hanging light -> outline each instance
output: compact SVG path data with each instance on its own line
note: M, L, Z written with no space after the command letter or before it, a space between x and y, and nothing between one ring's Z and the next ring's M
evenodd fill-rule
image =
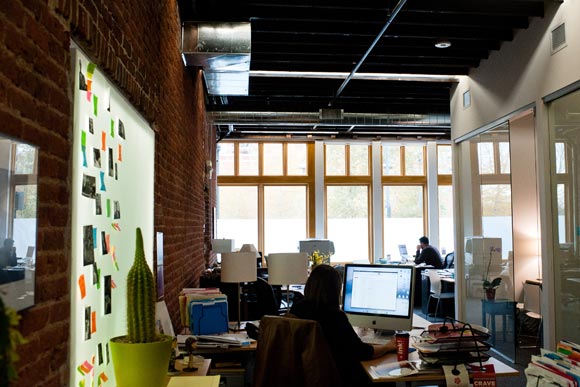
M435 43L435 47L440 48L448 48L451 46L451 42L448 40L440 40Z

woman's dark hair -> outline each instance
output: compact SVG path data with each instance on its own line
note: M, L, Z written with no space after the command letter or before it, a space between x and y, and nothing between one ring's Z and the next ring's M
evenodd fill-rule
M306 283L304 293L305 299L313 302L318 309L337 309L339 308L342 283L340 273L330 265L321 264L323 265L317 265L312 271Z

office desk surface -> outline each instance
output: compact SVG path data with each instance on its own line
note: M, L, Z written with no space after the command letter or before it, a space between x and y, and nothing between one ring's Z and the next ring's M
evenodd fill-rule
M377 359L360 362L373 383L398 382L438 381L445 381L445 377L442 370L431 370L427 373L420 373L402 377L382 378L377 376L374 372L371 367L398 361L395 353L390 353ZM494 366L497 377L501 377L518 376L520 372L495 358L491 358L482 364L493 364ZM409 361L420 360L417 352L416 351L409 354Z

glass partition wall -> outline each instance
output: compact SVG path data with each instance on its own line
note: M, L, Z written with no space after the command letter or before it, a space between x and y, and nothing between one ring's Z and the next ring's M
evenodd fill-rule
M512 193L509 148L510 140L509 123L499 126L469 138L459 144L459 160L461 171L461 191L463 235L464 241L458 241L458 246L463 253L463 287L465 294L463 301L464 320L469 323L482 325L490 329L495 349L510 359L515 359L515 305L513 281Z
M580 233L578 197L580 190L580 182L578 178L578 168L580 164L580 153L578 149L580 145L580 91L577 90L554 101L549 105L550 141L551 157L551 178L553 226L553 246L554 293L555 325L556 341L565 338L573 342L580 342L580 264L579 237Z

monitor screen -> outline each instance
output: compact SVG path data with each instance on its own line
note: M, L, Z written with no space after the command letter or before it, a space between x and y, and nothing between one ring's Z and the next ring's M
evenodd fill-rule
M391 330L411 330L413 315L413 296L415 276L413 266L392 265L346 264L343 291L343 309L353 326Z
M408 254L407 250L406 245L400 245L398 246L400 254L402 257L408 255Z

